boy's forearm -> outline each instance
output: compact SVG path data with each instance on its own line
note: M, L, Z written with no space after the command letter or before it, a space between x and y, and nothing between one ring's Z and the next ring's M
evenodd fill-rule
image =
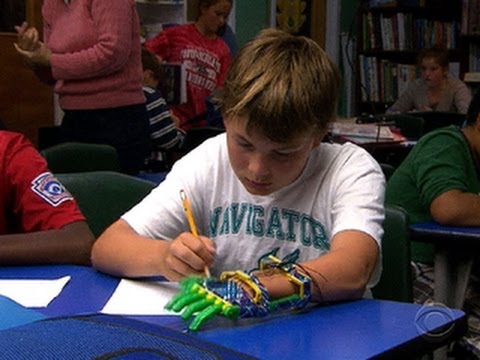
M331 250L327 253L317 258L298 264L298 270L311 278L311 286L312 301L319 302L336 301L361 298L369 281L377 262L379 252L377 243L366 234L358 231L346 231L336 234ZM257 275L260 281L268 291L271 298L275 299L298 293L298 288L285 276L280 273L276 272L271 275L261 273Z
M360 298L363 296L365 289L364 281L360 281L355 277L350 278L348 274L340 274L336 270L334 276L329 275L330 271L326 269L325 271L317 270L306 264L301 264L299 268L301 272L305 273L311 278L310 285L310 289L312 296L312 301L322 303L322 302L335 301ZM283 274L277 273L272 275L260 274L258 276L259 280L267 290L271 299L274 300L278 299L299 293L299 288L294 284Z
M135 233L125 221L119 220L108 228L97 240L94 245L92 251L92 265L101 271L117 276L124 277L137 277L165 275L165 270L162 266L163 262L161 256L165 253L164 249L167 245L165 241L145 238Z

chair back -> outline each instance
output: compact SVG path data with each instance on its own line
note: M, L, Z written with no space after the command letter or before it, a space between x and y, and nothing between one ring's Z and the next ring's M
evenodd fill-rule
M152 182L132 176L117 172L105 171L99 171L95 172L85 172L77 173L55 174L58 179L72 195L76 200L90 227L96 238L111 224L119 218L124 213L136 204L148 194L156 185Z
M379 282L372 290L374 297L380 299L405 302L413 302L413 283L410 263L411 259L408 215L404 209L400 207L387 205L384 226L384 235L382 241L382 253L383 271Z
M466 114L457 113L455 112L433 111L426 111L422 112L416 112L414 116L422 117L424 120L424 129L423 134L425 134L436 129L449 126L454 125L458 127L462 127L466 120Z
M42 150L41 153L46 160L49 168L54 174L61 173L84 172L93 171L120 171L120 164L116 150L113 146L104 144L80 143L76 142L67 142L51 146Z
M206 126L204 127L193 128L186 131L185 137L181 146L180 150L183 154L187 153L196 147L209 138L213 137L226 131L224 128L216 127Z
M385 120L394 122L396 128L400 129L402 135L409 139L418 139L425 134L425 119L421 116L406 114L393 114L391 115L386 115Z
M388 181L391 176L395 171L395 166L392 165L387 163L380 163L380 166L385 177L387 181Z

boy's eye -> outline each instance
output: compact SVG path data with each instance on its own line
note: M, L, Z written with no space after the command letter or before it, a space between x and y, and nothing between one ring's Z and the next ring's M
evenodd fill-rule
M291 156L293 154L291 153L276 152L274 153L276 157L280 158L285 159Z
M252 145L251 144L246 142L240 142L242 141L238 142L238 145L243 148L248 149L252 148Z

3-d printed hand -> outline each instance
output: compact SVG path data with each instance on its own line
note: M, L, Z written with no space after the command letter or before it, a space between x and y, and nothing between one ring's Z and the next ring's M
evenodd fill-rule
M254 275L249 275L239 271L234 272L226 272L222 273L220 279L210 278L187 277L180 282L181 291L165 307L176 312L182 312L182 318L186 320L190 319L195 313L196 315L189 327L190 330L195 331L207 321L217 315L222 315L228 318L232 319L248 317L259 317L267 315L270 311L269 306L269 297L267 292L260 284Z

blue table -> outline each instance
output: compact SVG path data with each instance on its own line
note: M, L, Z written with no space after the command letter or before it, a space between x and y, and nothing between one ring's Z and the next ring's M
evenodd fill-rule
M466 227L444 226L432 221L410 225L411 239L415 241L431 243L435 246L434 273L434 302L453 308L462 309L465 301L466 291L476 253L480 247L480 227ZM435 360L442 360L447 358L447 349L443 348L435 352L434 356Z
M234 323L220 317L206 324L203 330L193 335L205 340L263 359L360 359L382 357L412 358L412 356L427 353L462 336L467 328L465 314L460 310L441 307L427 307L406 303L365 299L357 301L339 303L326 306L316 306L303 313L277 315L261 319L244 319ZM59 296L52 301L48 307L37 310L50 317L95 313L101 310L117 286L119 279L102 274L89 267L73 266L39 266L37 267L20 267L0 268L0 278L50 279L70 275L71 279ZM177 316L130 316L130 317L176 330L184 331L187 324Z
M434 272L435 282L434 300L438 302L454 308L462 308L464 303L467 285L476 252L480 247L480 227L462 227L444 226L434 222L427 222L410 225L411 239L415 241L432 243L435 247L435 268Z
M146 172L142 172L136 175L136 176L145 180L147 180L153 182L158 185L159 184L165 179L168 173L169 172L158 172L152 173Z

